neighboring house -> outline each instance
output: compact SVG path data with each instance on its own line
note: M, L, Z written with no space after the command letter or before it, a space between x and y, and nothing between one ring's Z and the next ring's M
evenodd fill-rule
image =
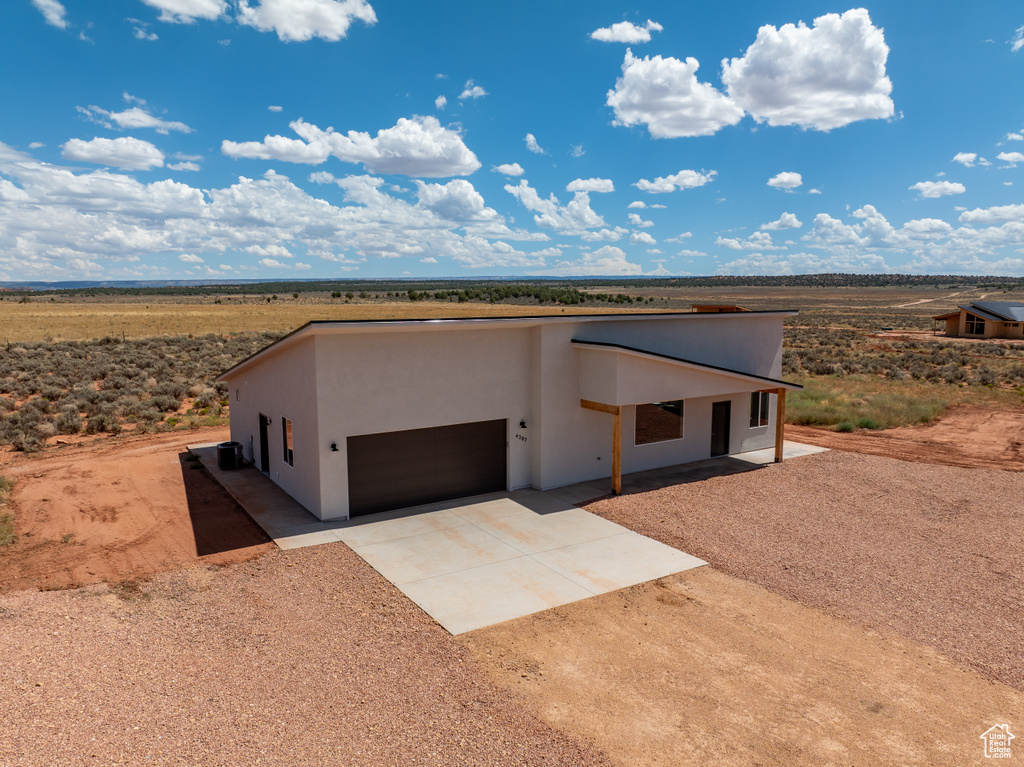
M781 381L782 323L793 311L584 315L436 320L318 321L308 323L225 372L219 379L229 386L232 440L243 443L245 457L320 519L336 519L482 493L532 487L542 490L611 476L614 493L621 489L621 474L775 446L780 461L785 392L801 387Z
M933 322L945 321L945 335L981 338L1024 339L1024 303L1012 302L979 301L959 306L956 312L933 317Z

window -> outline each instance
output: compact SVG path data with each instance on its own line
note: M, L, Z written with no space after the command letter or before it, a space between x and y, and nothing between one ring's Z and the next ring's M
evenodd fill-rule
M770 400L770 394L767 392L752 392L750 400L750 428L756 428L768 425Z
M635 445L641 445L679 439L683 437L683 400L677 400L636 405L635 434Z
M291 419L282 417L283 444L284 448L284 460L289 466L294 466L293 440L292 423Z
M965 333L971 335L983 335L985 331L985 320L982 318L970 313L966 313L966 322Z

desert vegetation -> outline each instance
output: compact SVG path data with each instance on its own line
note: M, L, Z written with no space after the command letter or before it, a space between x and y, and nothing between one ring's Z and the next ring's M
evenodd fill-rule
M0 475L0 547L5 547L13 545L16 541L14 522L11 514L7 512L7 502L15 483L14 479Z
M325 281L165 287L96 287L4 292L0 305L0 443L26 452L77 435L164 430L224 422L225 393L212 382L220 372L307 321L325 319L386 319L632 311L688 311L693 304L735 304L754 310L800 309L798 315L787 318L782 375L803 384L806 390L789 397L788 421L843 430L884 428L930 422L951 405L966 403L1019 407L1024 397L1024 344L1002 341L982 342L951 339L931 334L931 317L969 299L1011 300L1021 293L1022 280L1009 279L900 276L809 275L771 278L703 278L555 281Z
M224 388L212 383L219 373L280 337L271 333L226 336L170 336L133 340L108 337L94 341L37 342L10 345L0 353L0 443L28 453L39 449L53 438L83 434L116 434L127 428L142 432L169 430L178 427L221 424L227 400Z

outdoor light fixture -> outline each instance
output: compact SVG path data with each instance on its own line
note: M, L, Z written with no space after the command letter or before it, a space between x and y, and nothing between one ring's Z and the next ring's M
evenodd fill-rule
M331 446L330 444L330 449L332 452L336 452L339 450L337 444L337 443L332 441Z
M520 423L519 427L522 429L526 429L527 427L525 420L521 420Z

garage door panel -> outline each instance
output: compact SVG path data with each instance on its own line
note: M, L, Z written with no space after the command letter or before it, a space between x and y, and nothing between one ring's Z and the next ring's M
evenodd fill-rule
M350 515L354 516L507 489L507 421L496 420L422 429L348 437L348 454Z

